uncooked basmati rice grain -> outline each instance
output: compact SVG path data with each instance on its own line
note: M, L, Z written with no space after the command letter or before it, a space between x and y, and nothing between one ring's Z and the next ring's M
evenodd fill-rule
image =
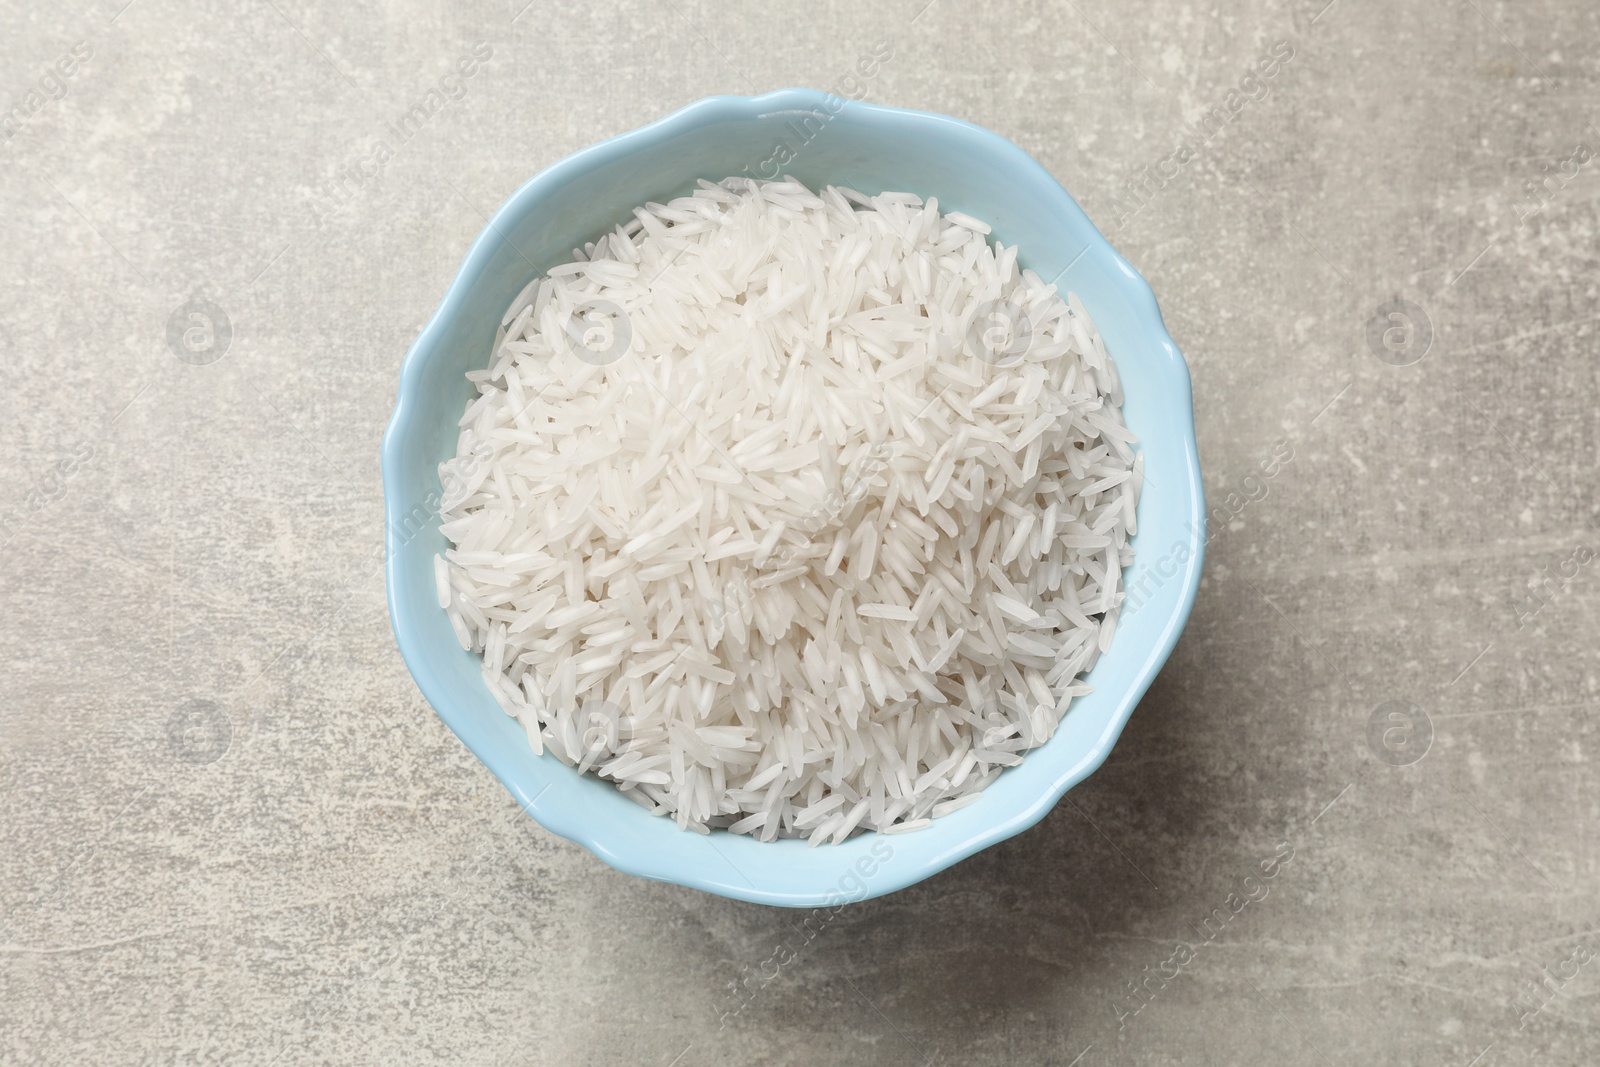
M448 570L448 565L442 557L436 556L434 560L434 568L436 595L440 607L447 610L451 605L451 591Z
M975 801L998 774L1050 737L1114 632L1144 472L1120 413L1121 382L1083 304L1017 264L1017 248L987 243L988 224L916 196L731 178L665 204L652 204L523 288L507 308L489 369L468 373L479 393L461 419L456 458L442 465L441 527L453 545L435 564L436 593L463 648L481 655L489 694L527 730L534 750L611 781L638 803L687 829L838 842L861 830L908 833Z

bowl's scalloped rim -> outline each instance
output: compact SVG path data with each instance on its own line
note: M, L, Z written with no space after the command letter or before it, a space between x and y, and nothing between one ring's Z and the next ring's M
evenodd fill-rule
M810 89L783 89L756 96L719 95L700 99L656 121L572 153L531 177L504 202L471 246L441 302L403 360L394 411L382 440L382 477L385 489L385 573L389 614L398 647L419 688L436 713L505 786L526 813L545 828L580 845L617 870L637 876L682 885L749 902L792 907L814 907L835 903L838 892L762 888L705 870L686 871L683 860L647 850L618 852L608 844L601 825L539 804L541 794L529 797L497 759L472 747L453 722L452 702L429 672L416 670L412 636L402 622L395 581L402 543L395 520L400 501L391 489L398 477L400 443L406 434L423 370L445 322L465 295L467 280L481 272L500 237L502 221L520 213L520 205L586 169L705 122L727 118L758 117L776 110L813 110L840 100L834 111L897 116L950 125L988 142L991 149L1010 156L1015 166L1061 188L1054 177L1021 148L999 134L952 116L848 100ZM1189 559L1178 574L1179 603L1093 747L1028 803L968 835L914 868L885 864L852 902L882 896L923 880L984 849L1034 826L1074 787L1103 764L1138 703L1169 656L1191 612L1198 588L1205 549L1204 501L1193 418L1192 384L1187 364L1166 328L1154 292L1146 281L1103 236L1064 188L1066 201L1092 231L1091 244L1120 270L1119 284L1140 304L1170 365L1171 383L1189 416L1180 433L1191 501Z

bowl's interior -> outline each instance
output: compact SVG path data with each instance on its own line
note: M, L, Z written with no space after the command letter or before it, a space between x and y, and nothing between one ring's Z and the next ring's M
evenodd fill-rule
M384 445L391 612L399 645L423 693L451 727L543 826L580 842L617 868L749 900L805 907L861 899L908 885L1037 821L1066 790L1098 766L1177 638L1195 593L1203 544L1203 512L1187 370L1163 327L1151 293L1047 172L1008 141L955 119L840 101L817 93L793 91L755 98L716 98L564 160L528 183L507 202L474 246L446 299L406 360L397 409ZM775 177L781 171L812 185L841 184L870 193L896 188L938 198L940 205L990 222L996 239L1019 246L1019 261L1083 299L1119 368L1126 392L1124 415L1145 456L1146 488L1138 512L1135 561L1124 576L1132 590L1110 649L1089 675L1095 692L1074 702L1055 737L993 783L980 800L911 835L860 835L842 845L812 849L798 839L766 843L723 832L701 837L650 815L606 783L533 753L521 726L501 711L480 681L480 658L462 651L433 594L432 557L447 546L438 529L438 464L454 453L458 418L473 392L463 373L486 365L503 310L531 277L570 258L572 249L628 218L634 205L687 193L698 178Z

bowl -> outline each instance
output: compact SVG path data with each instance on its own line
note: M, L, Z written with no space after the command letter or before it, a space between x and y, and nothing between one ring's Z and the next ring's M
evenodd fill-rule
M382 444L389 606L397 644L419 688L438 714L540 825L583 846L618 870L747 901L794 907L831 908L909 886L1033 825L1102 763L1177 640L1197 593L1205 536L1204 507L1187 365L1165 329L1152 291L1044 168L1011 142L965 121L795 89L753 97L720 96L700 100L661 120L572 154L532 178L506 201L471 247L444 300L403 361L396 406ZM839 845L813 848L800 839L765 842L719 830L702 836L648 813L608 783L533 752L521 724L501 711L481 680L479 657L462 650L434 594L433 557L447 547L439 528L439 464L455 452L458 420L473 391L464 372L486 366L505 309L530 280L629 216L634 206L690 193L697 179L789 174L813 187L839 183L869 193L908 190L992 224L994 239L1019 246L1019 262L1080 295L1118 366L1125 390L1124 416L1145 456L1146 483L1138 509L1135 560L1124 573L1129 594L1110 648L1087 676L1095 691L1074 700L1055 735L988 786L979 800L910 834L863 833Z

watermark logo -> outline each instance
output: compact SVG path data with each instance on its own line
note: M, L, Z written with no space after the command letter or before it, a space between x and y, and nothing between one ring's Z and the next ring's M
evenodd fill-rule
M494 48L481 40L473 46L469 54L464 54L395 120L384 124L382 131L370 141L370 147L338 167L331 178L323 181L311 194L309 203L316 225L320 227L353 201L383 173L403 148L436 116L469 93L469 82L494 57Z
M747 964L740 969L737 977L726 984L727 995L718 1017L720 1030L749 1007L763 989L780 975L782 969L797 960L809 945L848 905L865 899L868 895L869 883L894 857L894 849L887 840L876 840L839 878L834 889L829 891L822 907L811 910L798 924L788 923L789 928L771 954L753 967Z
M1537 980L1529 980L1526 984L1526 991L1518 995L1513 1006L1518 1009L1518 1032L1522 1030L1530 1023L1552 1002L1563 993L1570 982L1577 978L1582 968L1594 960L1597 953L1592 945L1580 942L1570 954L1553 968L1547 966L1541 969Z
M1518 630L1523 629L1547 607L1568 590L1569 586L1579 575L1582 568L1594 560L1596 552L1589 544L1581 544L1556 566L1553 574L1550 565L1545 566L1527 582L1526 591L1513 605Z
M1292 443L1286 437L1276 443L1271 455L1259 461L1254 469L1240 481L1241 489L1227 492L1205 518L1203 527L1195 523L1185 524L1192 535L1207 548L1231 528L1250 505L1265 499L1270 493L1270 483L1296 456ZM1128 617L1138 611L1172 579L1181 573L1193 555L1189 540L1180 540L1148 567L1136 563L1134 572L1127 585L1121 616Z
M888 467L893 450L886 443L878 442L869 446L847 471L838 486L830 489L793 530L804 540L802 544L788 543L754 565L760 576L753 583L747 583L741 574L726 582L720 596L713 597L708 603L708 625L714 640L721 640L735 617L747 622L754 618L754 590L781 575L795 563L804 547L812 543L814 537L862 499L871 489L875 478Z
M1401 767L1412 765L1421 760L1431 748L1434 733L1431 719L1423 709L1409 701L1393 700L1380 705L1372 712L1367 725L1367 739L1370 750L1378 760L1390 766Z
M193 366L205 366L216 362L224 356L230 347L233 334L230 318L222 308L209 300L197 297L189 300L173 311L166 323L166 338L169 349L182 361Z
M608 300L595 299L586 301L574 308L563 325L567 346L574 356L592 365L603 366L616 362L629 350L633 335L631 322L625 310Z
M1153 164L1143 165L1124 182L1118 200L1113 203L1115 228L1121 228L1179 177L1185 168L1204 155L1214 138L1237 119L1251 104L1264 101L1271 96L1271 88L1267 83L1295 58L1296 53L1290 39L1275 42L1270 51L1259 56L1221 101L1200 114L1198 121L1185 123L1175 148Z
M488 459L489 452L475 449L471 454L454 458L441 465L441 488L437 491L429 491L420 502L413 505L408 511L386 524L386 530L396 538L398 548L408 544L425 531L445 511L458 504L481 466ZM388 538L371 550L360 565L361 574L368 579L381 575L388 556Z
M1594 160L1596 153L1589 145L1580 141L1570 153L1554 164L1542 163L1540 177L1526 179L1523 185L1525 200L1518 205L1518 229L1524 228L1532 217L1542 212L1545 206L1553 201L1578 177L1581 170Z
M191 700L181 705L172 712L167 725L167 739L171 753L178 761L198 766L210 765L223 757L231 746L232 734L231 720L227 712L212 700Z
M964 337L964 346L967 353L990 364L1005 366L1015 364L1032 346L1033 330L1031 320L1020 303L1007 300L992 300L980 305L976 310Z
M1273 854L1258 863L1259 878L1255 873L1243 876L1222 902L1197 923L1191 921L1190 926L1200 937L1193 941L1178 941L1172 953L1157 963L1154 970L1147 964L1143 966L1139 975L1125 981L1126 992L1118 995L1111 1005L1121 1031L1170 984L1193 967L1204 949L1209 946L1230 927L1231 923L1251 905L1265 900L1270 893L1270 883L1295 856L1295 849L1289 841L1279 841Z
M585 700L577 709L574 718L579 745L579 760L577 768L580 772L588 770L607 759L624 753L631 744L632 738L624 734L622 709L611 701L600 699Z
M1434 336L1431 320L1425 309L1411 301L1399 298L1380 304L1366 324L1366 337L1369 348L1380 361L1395 367L1409 366L1423 359L1431 348Z
M71 453L63 457L54 465L46 469L34 487L25 493L21 503L0 515L0 544L9 543L40 512L66 495L69 481L96 457L95 447L90 443L80 442Z
M70 81L94 57L94 48L88 41L80 40L58 57L55 61L8 111L0 113L0 132L7 142L17 135L29 122L52 102L61 100L67 95Z
M742 167L744 178L751 180L776 180L807 146L817 139L849 101L860 101L866 97L870 83L895 56L894 39L886 37L875 42L870 51L858 56L853 69L840 76L826 95L819 109L794 114L781 127L782 137L775 142L769 155L753 166Z

